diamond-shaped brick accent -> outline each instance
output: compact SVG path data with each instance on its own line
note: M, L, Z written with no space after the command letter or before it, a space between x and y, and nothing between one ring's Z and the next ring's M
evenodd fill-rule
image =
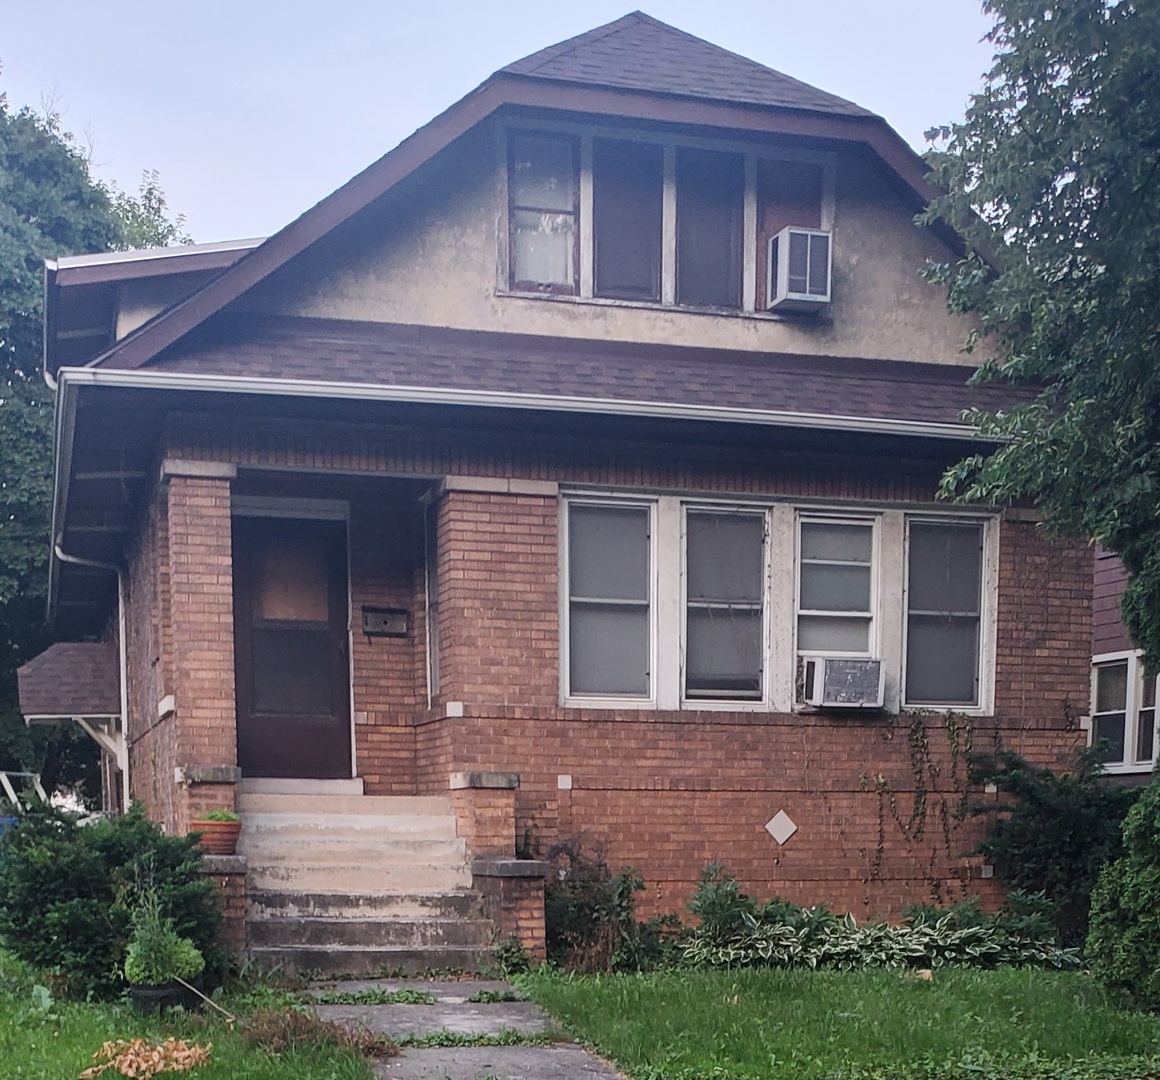
M784 810L780 810L764 827L779 845L784 845L794 834L798 828L796 824Z

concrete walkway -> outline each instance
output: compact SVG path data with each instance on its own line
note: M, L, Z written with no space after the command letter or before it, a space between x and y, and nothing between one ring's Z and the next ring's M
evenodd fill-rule
M406 1048L400 1056L374 1065L378 1080L616 1080L624 1080L619 1072L578 1045L570 1043L539 1008L527 1000L484 1003L467 1001L483 991L499 994L515 994L512 985L499 981L360 980L321 984L315 989L347 992L408 990L429 993L435 998L435 1004L320 1005L315 1008L321 1018L360 1026L395 1039L401 1036L421 1037L446 1032L461 1036L489 1036L511 1031L527 1036L546 1035L560 1041L529 1045Z

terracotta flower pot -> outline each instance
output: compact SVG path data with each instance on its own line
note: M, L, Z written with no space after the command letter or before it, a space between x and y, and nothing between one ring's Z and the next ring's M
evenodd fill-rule
M201 834L199 844L207 854L220 855L234 855L241 826L240 820L228 821L194 819L191 823L190 831Z

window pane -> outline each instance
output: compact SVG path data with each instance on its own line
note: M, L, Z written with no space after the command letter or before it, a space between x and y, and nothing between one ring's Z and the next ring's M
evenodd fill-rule
M682 148L677 154L677 303L737 308L741 305L742 221L744 197L744 158L740 155Z
M1148 762L1153 759L1155 751L1155 722L1156 716L1154 708L1140 710L1138 718L1136 757L1137 762Z
M330 637L326 630L280 628L276 629L255 628L252 637L253 704L255 712L292 715L330 715L332 711L331 664L329 652Z
M982 557L982 525L958 525L911 522L909 533L908 607L910 611L972 613L979 613Z
M850 618L804 615L798 619L798 650L803 652L832 653L868 653L870 619L866 618Z
M569 549L570 597L577 598L649 601L649 510L643 507L617 507L574 504L570 508Z
M513 248L513 278L515 282L542 285L573 285L575 279L574 268L574 220L571 214L522 210L513 210L514 243Z
M1122 711L1126 708L1126 698L1128 675L1128 663L1125 661L1121 663L1102 665L1097 668L1095 713Z
M762 613L758 611L740 611L721 608L707 609L692 609L688 610L686 664L686 695L691 698L702 697L759 697L761 692L762 652Z
M906 701L911 704L962 705L977 705L978 643L978 618L952 618L910 614L908 626L906 673Z
M617 694L646 697L649 692L649 632L647 607L609 607L585 603L573 603L570 610L569 645L570 694Z
M869 566L850 566L831 564L803 564L801 569L800 607L804 610L823 610L868 612L870 607L871 574Z
M1156 703L1157 681L1156 677L1145 677L1143 684L1143 694L1141 704L1143 708L1150 708L1154 707Z
M631 299L659 300L662 232L663 147L655 145L596 140L593 149L593 190L595 290L596 296Z
M1123 763L1125 752L1125 714L1121 712L1093 717L1093 744L1105 740L1108 744L1103 761L1113 764Z
M726 514L689 511L686 518L687 593L689 600L728 600L761 603L763 594L764 532L764 517L754 514Z
M571 140L545 137L515 135L512 139L510 193L512 205L547 210L574 211L574 145Z
M868 524L851 524L820 522L802 522L801 527L801 555L803 559L829 561L870 563L872 548L872 527Z
M828 290L828 281L829 237L822 235L811 235L810 240L810 264L808 284L808 291L811 295L824 296Z
M788 238L789 246L787 281L788 291L796 293L807 293L808 289L809 255L809 235L802 233L791 233Z
M328 619L327 557L323 544L319 541L285 538L272 540L255 551L253 569L253 617L255 621L300 621L325 623Z

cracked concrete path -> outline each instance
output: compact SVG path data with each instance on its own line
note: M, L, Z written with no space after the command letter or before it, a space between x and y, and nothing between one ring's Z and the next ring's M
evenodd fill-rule
M357 1025L392 1038L433 1036L445 1032L465 1038L495 1036L505 1031L560 1040L536 1044L433 1047L408 1047L398 1057L375 1064L375 1075L381 1080L621 1080L621 1074L579 1045L568 1042L542 1010L529 1001L472 1002L467 1000L484 992L500 995L516 993L508 983L491 980L439 981L431 980L358 980L316 985L315 992L334 991L349 993L372 990L392 991L407 990L432 994L435 1004L340 1004L315 1006L320 1018Z

